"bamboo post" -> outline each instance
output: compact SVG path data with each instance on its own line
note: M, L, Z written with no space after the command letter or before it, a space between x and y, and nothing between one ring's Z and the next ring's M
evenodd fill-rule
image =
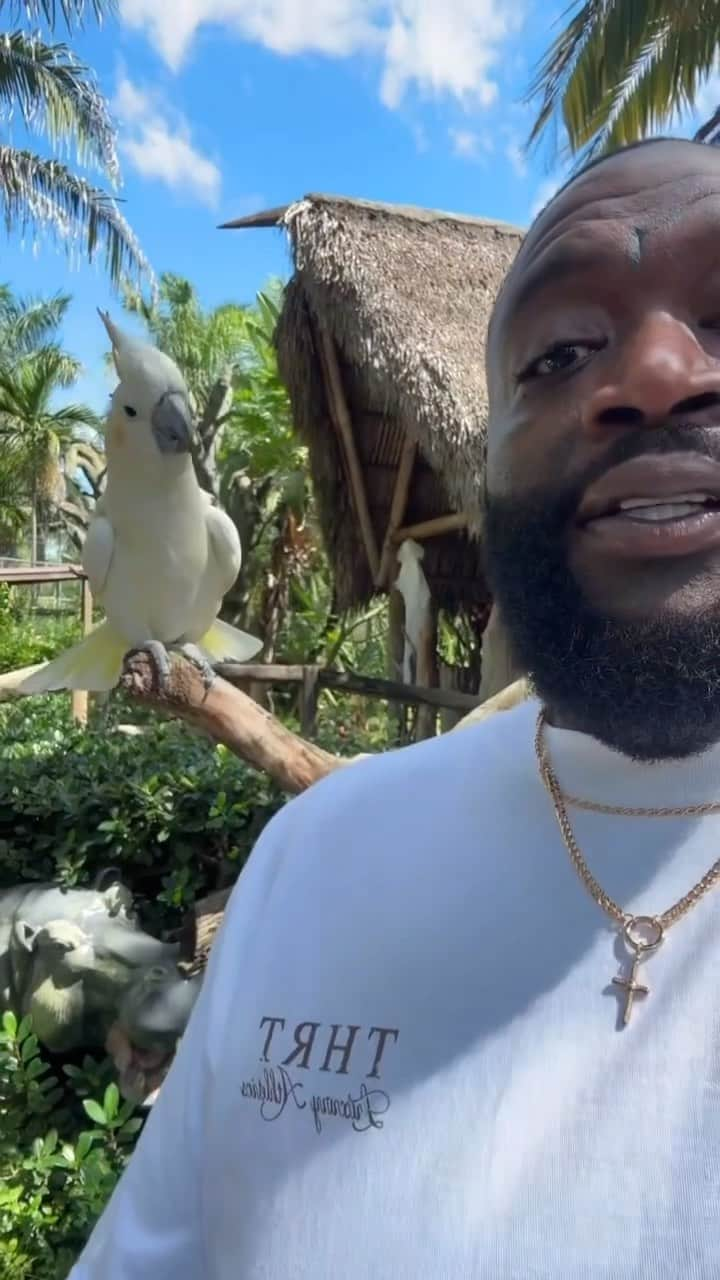
M462 512L456 512L437 517L408 526L396 529L393 540L398 544L410 539L417 541L451 532L462 530L468 527L469 522L467 514Z
M303 671L300 700L301 714L301 732L303 736L310 736L315 732L319 692L320 692L319 671L318 666L306 666Z
M331 416L340 440L342 452L346 462L352 495L370 570L374 582L378 577L380 561L369 509L362 470L353 434L352 422L343 387L337 352L332 338L325 326L321 324L319 331L322 359L326 377L326 385Z
M417 451L416 442L407 435L403 445L397 472L387 529L385 536L378 574L375 587L382 588L390 576L394 557L398 545L396 534L406 510L412 473Z
M83 638L92 630L93 604L91 591L87 577L82 577L81 582L81 622ZM89 698L87 692L75 689L72 693L72 711L73 719L80 725L87 725Z

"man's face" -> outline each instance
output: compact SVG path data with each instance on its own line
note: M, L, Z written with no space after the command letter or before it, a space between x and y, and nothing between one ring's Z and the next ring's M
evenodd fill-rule
M491 581L518 653L556 719L596 734L611 745L642 758L688 754L720 738L720 154L712 147L660 143L620 154L582 176L552 204L531 229L496 308L487 351L491 414L488 448L486 540Z

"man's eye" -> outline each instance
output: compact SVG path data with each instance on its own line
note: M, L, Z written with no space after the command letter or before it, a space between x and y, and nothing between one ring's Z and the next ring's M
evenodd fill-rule
M519 375L518 382L524 382L536 378L543 378L569 369L585 361L592 352L599 349L599 345L582 342L556 344L542 355L532 360Z

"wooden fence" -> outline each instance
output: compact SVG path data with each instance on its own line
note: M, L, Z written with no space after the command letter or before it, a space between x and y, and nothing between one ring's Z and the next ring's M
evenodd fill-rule
M4 583L13 586L24 586L41 585L65 582L78 582L80 586L80 599L79 603L82 633L86 636L92 628L93 608L92 596L87 578L80 566L64 564L54 565L47 564L34 566L0 563L0 584ZM88 708L88 694L75 690L72 694L72 707L73 715L77 722L83 724L87 722Z

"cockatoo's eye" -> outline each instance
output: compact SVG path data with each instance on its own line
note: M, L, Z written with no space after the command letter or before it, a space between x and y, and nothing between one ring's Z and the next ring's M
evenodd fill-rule
M137 411L132 407L128 405L124 405L124 411L128 417L133 418L137 416Z

